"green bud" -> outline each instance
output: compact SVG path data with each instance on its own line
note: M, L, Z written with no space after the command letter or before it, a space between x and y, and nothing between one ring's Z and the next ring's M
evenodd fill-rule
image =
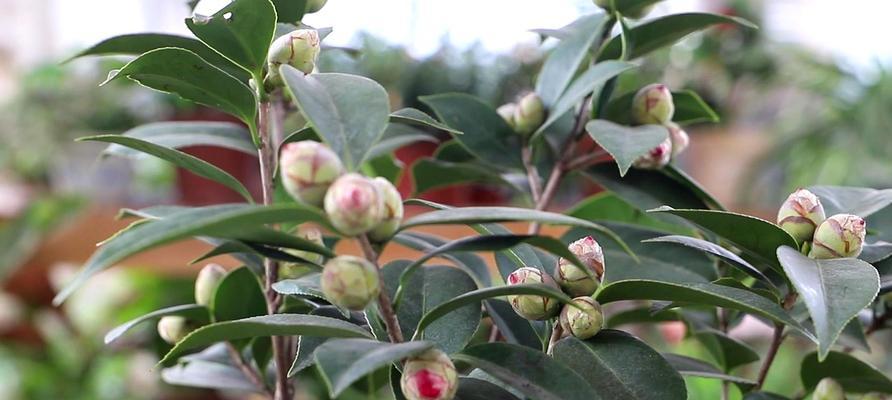
M559 310L559 302L549 297L534 295L513 295L509 297L509 301L512 307L517 314L527 319L534 320L543 320L553 317ZM523 267L516 270L509 275L507 279L507 285L532 284L543 284L558 289L558 286L552 277L533 267Z
M684 151L689 146L690 140L689 135L677 124L669 121L666 125L669 132L669 136L672 146L671 156L674 158Z
M825 220L825 213L822 205L818 197L811 192L805 189L799 189L789 195L778 211L777 220L778 226L791 235L799 243L810 242L814 235L817 226Z
M819 259L856 257L861 253L866 232L866 222L860 217L849 214L837 214L828 218L819 225L815 232L809 257Z
M321 280L321 286L323 293L328 301L335 305L356 311L364 310L380 293L380 286L379 275L374 265L365 259L353 256L346 255L333 258L326 263L323 270Z
M281 262L279 265L279 279L295 279L307 274L311 269L304 263ZM317 228L307 224L303 224L297 229L296 236L307 240L317 245L324 246L323 236L321 231ZM295 249L286 249L285 251L292 255L314 263L319 264L323 261L323 256L319 254Z
M545 109L541 99L535 93L531 93L521 98L514 110L514 127L517 132L525 136L532 133L541 126L545 119Z
M282 65L290 65L297 69L305 74L311 73L315 66L320 50L320 39L317 31L313 29L297 29L280 37L273 41L270 47L267 58L268 70L268 81L275 86L281 85L281 78L279 75L279 67Z
M454 365L448 356L442 351L435 349L430 349L423 353L406 360L400 382L402 393L407 400L450 400L454 398L458 387L458 376Z
M194 292L196 304L208 306L210 304L215 290L227 272L223 267L217 264L207 264L198 274L195 283Z
M671 92L666 85L660 84L651 84L640 89L633 98L632 112L632 116L635 121L640 124L655 124L662 125L671 122L674 112L674 105Z
M373 181L361 175L354 173L349 173L337 179L331 186L325 195L324 208L333 226L346 235L355 236L369 231L378 225L384 218L384 203L381 194Z
M331 184L344 173L345 169L338 156L324 144L314 141L307 140L287 144L282 148L280 156L280 172L285 189L295 200L318 207L322 206L324 197Z
M317 12L323 8L327 2L327 0L308 0L306 4L306 9L305 13L309 14Z
M514 116L517 106L515 103L507 103L497 108L497 112L512 129L516 129L516 126Z
M560 324L564 331L572 335L577 338L584 340L594 336L603 328L604 320L602 309L600 304L589 296L581 296L573 299L571 302L580 308L577 308L568 304L564 305L559 318Z
M559 259L554 278L560 287L567 293L573 296L588 296L593 294L597 289L604 271L604 261L603 252L600 246L595 239L590 236L586 236L570 244L568 248L589 270L594 278L590 277L576 265L563 258Z
M653 10L655 3L654 3L636 7L635 8L627 9L623 12L623 16L633 19L638 19L642 18L648 14ZM612 12L612 2L618 6L622 6L624 2L631 1L629 0L593 0L594 4L603 9L609 12Z
M189 332L188 322L185 317L179 316L164 316L158 321L157 328L160 337L166 342L170 344L175 344L184 338Z
M832 378L826 377L819 382L814 391L812 397L813 400L845 400L844 390L840 384Z
M383 220L373 229L368 234L370 239L378 242L382 242L391 238L397 231L404 215L403 202L401 195L395 186L387 179L381 177L377 177L372 180L383 199Z
M861 400L887 400L888 398L887 396L881 393L877 392L870 392L861 397Z
M667 138L666 140L656 147L634 161L632 165L636 168L643 169L660 169L670 162L672 154L672 144L671 139Z

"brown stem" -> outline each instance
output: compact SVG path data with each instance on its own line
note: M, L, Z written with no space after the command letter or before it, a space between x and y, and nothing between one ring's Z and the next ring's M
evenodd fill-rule
M384 321L389 338L392 343L402 343L404 339L397 316L392 306L391 300L386 290L383 285L383 280L380 280L381 288L378 298L378 303L381 314ZM378 255L372 246L367 236L361 234L358 239L365 257L369 261L373 263L380 276L380 270L378 267Z
M553 349L556 343L562 336L563 332L563 328L559 323L555 323L550 337L547 349L546 354L551 355L553 354Z
M596 164L602 161L608 154L607 152L602 150L598 150L578 157L568 162L566 168L569 170L573 170L583 168L593 164Z
M226 346L231 359L235 364L250 381L259 388L263 390L268 397L273 397L273 393L267 384L258 372L244 360L241 354L236 348L235 346L228 342L226 342Z
M763 385L772 364L782 343L785 338L784 331L784 325L776 322L774 329L772 340L768 351L758 374L756 390L760 389ZM787 310L791 309L799 295L795 292L792 291L785 296L783 303L783 308Z
M533 202L538 204L542 192L541 179L536 168L532 161L532 150L530 146L525 143L522 149L522 161L527 173L527 177Z

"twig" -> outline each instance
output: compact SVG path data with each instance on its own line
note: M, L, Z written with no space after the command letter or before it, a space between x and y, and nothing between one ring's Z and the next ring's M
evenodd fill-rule
M392 302L383 285L383 281L380 282L381 288L378 298L378 305L385 323L389 338L392 343L399 343L404 341L404 339L397 316L392 306ZM374 264L380 275L380 271L378 268L378 255L372 246L367 236L361 234L358 239L366 259Z
M771 366L780 347L780 346L785 338L784 331L784 325L776 322L771 344L758 374L756 390L760 389L764 383ZM794 304L798 296L796 292L791 291L791 292L787 294L783 302L783 308L788 311Z
M609 154L603 150L598 150L578 157L568 162L566 168L569 170L574 170L586 167L590 165L598 163L602 161Z
M525 142L522 148L522 161L527 173L528 182L533 201L538 204L542 190L541 183L541 179L535 166L532 161L532 148Z
M267 384L257 371L245 361L242 355L231 342L226 342L226 346L229 353L230 357L235 364L250 381L259 388L262 389L267 396L273 397L273 393Z

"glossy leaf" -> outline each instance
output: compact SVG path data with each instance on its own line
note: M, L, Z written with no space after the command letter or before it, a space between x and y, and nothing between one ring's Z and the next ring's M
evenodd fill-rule
M266 298L256 275L246 267L241 267L228 272L219 283L214 292L210 307L217 322L247 318L266 314Z
M813 390L822 378L831 377L841 384L847 392L860 393L875 391L883 393L892 394L892 381L881 371L869 364L845 353L832 351L828 353L823 361L819 361L818 353L814 352L807 355L803 358L800 373L803 385L807 391Z
M466 377L459 377L459 386L455 398L457 400L519 400L518 398L506 390L495 384L481 379Z
M331 73L324 73L305 75L291 66L283 65L280 70L285 83L303 114L317 133L341 158L342 162L351 170L358 168L372 147L381 137L387 125L389 117L389 102L387 93L383 87L371 79L354 75Z
M696 249L714 255L724 260L730 265L751 276L771 287L775 285L759 270L741 257L726 249L714 243L701 239L692 237L676 235L670 235L643 241L647 243L673 243Z
M866 262L873 264L884 260L892 256L892 243L884 241L879 241L871 243L864 243L861 254L857 257Z
M873 266L863 261L851 258L822 260L811 259L793 248L785 246L777 249L777 256L787 276L796 289L807 308L815 327L819 348L819 360L824 359L848 322L863 309L871 304L879 291L879 275Z
M638 127L628 127L615 124L605 120L594 120L586 123L586 130L592 139L613 157L619 168L620 176L624 176L636 159L652 150L666 140L668 136L668 131L665 127L654 125L646 125Z
M400 148L413 143L419 142L438 143L439 139L418 128L413 126L396 123L389 123L382 136L378 142L371 148L366 156L367 161L382 156L389 155Z
M478 287L485 287L491 285L491 276L488 264L479 256L473 253L466 253L460 253L442 254L441 257L454 263L455 265L469 273L476 282L478 282ZM431 251L446 244L447 240L436 236L419 232L401 232L393 237L393 241L409 248L425 252Z
M253 143L249 131L240 125L226 122L183 121L185 122L161 122L145 124L129 130L120 135L138 139L160 146L176 149L194 146L214 146L238 151L253 156L257 156L257 150ZM103 153L123 157L138 158L145 154L128 147L112 143Z
M660 220L642 210L636 208L613 193L605 191L585 198L565 212L566 215L590 221L607 221L625 223L672 233L689 233L693 231L681 226L666 223Z
M427 158L423 158L416 161L411 167L414 191L415 194L421 194L434 189L462 184L472 184L476 185L487 184L502 187L508 187L520 193L520 189L496 171L475 163L457 163Z
M295 23L300 22L306 11L308 0L272 0L276 13L278 22L287 23Z
M892 189L879 190L868 188L833 186L813 186L808 189L819 197L824 208L827 216L842 213L853 214L865 218L880 210L892 204Z
M265 65L269 47L276 29L276 12L272 3L268 0L235 0L210 16L195 15L191 18L187 18L185 22L190 31L203 42L230 60L254 74L259 74Z
M201 360L197 360L167 368L161 369L161 378L165 383L173 385L242 392L262 392L262 388L259 388L246 378L243 372L236 367L226 364Z
M518 315L507 301L495 299L488 299L483 301L484 306L487 313L492 321L499 329L499 334L503 337L506 342L516 344L523 345L535 349L542 349L542 343L536 332L531 325L531 322Z
M568 27L567 36L560 42L546 59L536 82L535 92L540 96L545 106L549 110L554 107L566 89L580 65L585 58L593 44L605 28L607 18L605 14L598 13L584 16L580 18Z
M209 321L208 309L203 306L195 304L188 304L169 307L157 310L146 314L126 322L110 330L104 337L104 342L107 346L141 323L158 319L164 316L173 315L178 315L197 322L202 323Z
M692 335L700 341L721 367L727 372L731 371L737 367L760 360L759 354L753 348L746 344L735 339L720 331L708 328L695 331Z
M726 374L712 365L704 361L690 357L677 354L663 354L663 356L676 371L685 376L700 377L704 378L717 379L736 384L744 391L756 386L757 382L740 377Z
M356 382L379 369L421 353L433 347L434 343L423 341L413 341L396 344L366 339L338 339L328 341L320 346L315 353L316 364L325 380L332 397L335 398L351 385Z
M423 111L413 108L402 108L390 114L390 122L394 122L423 127L433 128L437 130L456 135L461 135L463 132L450 127L438 121Z
M615 328L627 324L654 323L676 321L680 321L682 318L681 314L673 310L660 310L655 312L651 307L641 307L615 313L609 316L604 325L609 328Z

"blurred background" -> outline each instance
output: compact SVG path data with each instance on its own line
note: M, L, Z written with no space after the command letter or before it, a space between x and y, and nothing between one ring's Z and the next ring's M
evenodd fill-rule
M195 267L186 265L207 248L192 242L167 246L127 261L127 267L102 274L59 310L48 305L55 289L91 254L96 244L124 225L113 218L119 208L163 203L197 205L240 200L226 189L149 158L132 161L98 158L103 146L72 142L78 136L121 132L145 122L177 120L229 120L228 116L119 80L98 89L107 72L127 62L122 58L65 60L104 38L125 33L150 32L189 34L181 20L192 14L185 0L0 0L4 18L0 26L0 301L0 399L208 398L209 393L165 387L152 369L156 353L135 351L133 342L103 349L101 338L110 326L162 306L189 302ZM892 140L892 78L886 70L892 58L892 25L883 20L892 13L892 2L877 0L832 1L828 0L666 0L649 17L687 11L706 11L742 16L762 27L756 31L719 26L645 59L637 72L623 75L618 94L655 81L698 92L721 115L721 123L689 126L693 144L679 164L731 209L771 218L782 198L794 188L819 184L889 187L892 183ZM305 17L305 24L335 28L325 44L352 50L324 50L318 69L361 74L376 79L389 90L393 107L422 107L417 96L446 92L470 92L497 106L532 88L535 74L551 44L528 30L560 27L595 9L590 0L382 0L374 2L331 0L321 12ZM192 147L190 153L213 162L257 190L255 160L235 152ZM424 197L451 204L502 203L514 200L494 187L432 189ZM421 143L398 150L399 160L406 164L433 151L434 145ZM694 381L691 398L715 399L715 384ZM799 387L779 373L780 381L768 383L767 389L793 395ZM798 355L782 353L776 368L796 373ZM583 193L564 190L555 208L571 207ZM210 14L226 0L199 1L196 12ZM669 343L694 354L701 350L668 332ZM403 177L400 186L404 193L412 193L410 179ZM759 340L762 330L740 332ZM874 348L874 358L885 353L883 343ZM139 343L154 340L148 328Z

